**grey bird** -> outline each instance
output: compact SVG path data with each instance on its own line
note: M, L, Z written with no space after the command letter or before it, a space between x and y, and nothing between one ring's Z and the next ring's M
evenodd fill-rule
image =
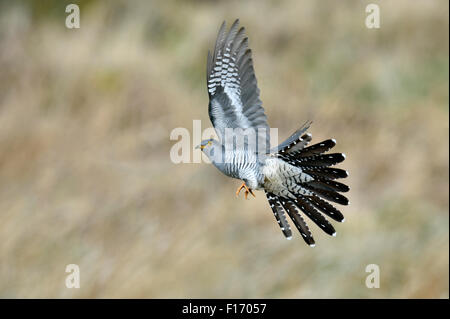
M302 215L306 215L320 228L329 235L336 236L336 231L325 215L338 222L344 222L344 215L329 202L345 205L349 204L348 199L340 193L349 192L349 187L335 180L349 176L347 171L333 166L345 160L345 155L341 153L326 153L336 145L336 140L330 139L308 146L313 137L306 132L312 122L306 123L282 143L276 147L270 149L267 119L259 95L259 91L254 71L252 57L244 27L239 28L239 20L236 20L227 33L225 21L220 27L213 54L208 51L207 68L207 83L209 98L209 116L220 140L210 139L204 140L198 146L211 161L213 165L226 175L244 181L235 194L238 196L241 190L245 188L245 199L250 194L254 195L253 190L264 190L275 217L286 239L292 239L292 232L285 213L289 216L307 244L314 247L315 241Z

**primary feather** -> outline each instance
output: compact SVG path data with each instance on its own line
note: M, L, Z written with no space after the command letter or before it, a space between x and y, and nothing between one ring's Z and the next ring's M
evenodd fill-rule
M208 52L207 75L207 83L209 98L209 116L219 138L223 141L225 137L225 129L245 128L253 128L258 134L258 143L267 149L270 147L269 134L269 128L259 95L259 90L254 72L253 63L251 55L251 51L248 47L248 39L245 35L245 28L238 29L239 20L235 20L228 33L225 32L226 26L225 21L222 25L219 31L213 55Z

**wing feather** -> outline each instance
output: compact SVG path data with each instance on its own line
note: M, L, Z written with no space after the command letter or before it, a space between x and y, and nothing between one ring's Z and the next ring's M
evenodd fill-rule
M259 91L253 65L252 53L248 46L248 39L245 34L245 28L239 28L239 20L236 20L227 33L225 21L220 27L213 54L208 53L207 66L207 83L209 98L209 115L219 137L223 142L226 128L240 128L244 129L253 128L257 134L258 150L263 150L266 154L270 146L269 141L269 128L264 110L259 95Z

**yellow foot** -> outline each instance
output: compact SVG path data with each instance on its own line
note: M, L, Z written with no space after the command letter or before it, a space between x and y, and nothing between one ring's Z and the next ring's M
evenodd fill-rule
M246 184L245 183L244 181L241 186L238 188L236 192L236 196L239 196L240 192L243 188L245 188L245 192L244 194L246 200L247 198L249 193L254 197L256 197L252 191L252 189L248 188Z

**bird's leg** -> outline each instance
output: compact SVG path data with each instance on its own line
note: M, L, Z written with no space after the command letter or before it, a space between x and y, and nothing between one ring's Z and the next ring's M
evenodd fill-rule
M256 197L252 191L252 189L248 188L247 189L245 192L245 198L246 200L249 193L254 197Z
M243 182L240 186L240 188L239 186L236 192L236 196L238 197L240 193L241 189L246 187L245 182Z
M247 186L244 181L239 188L238 188L236 192L236 196L239 196L240 191L244 188L245 188L245 192L244 195L246 200L247 198L249 193L255 197L256 197L251 189L247 187Z

